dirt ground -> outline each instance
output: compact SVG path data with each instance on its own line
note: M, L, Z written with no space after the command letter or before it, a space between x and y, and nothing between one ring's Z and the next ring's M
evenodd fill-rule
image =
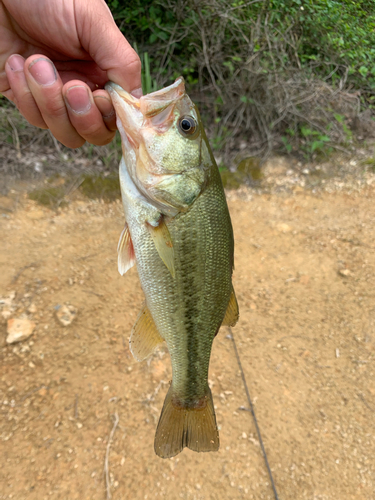
M214 343L209 377L215 402L221 441L219 453L199 454L186 450L173 459L162 460L154 454L153 443L156 426L171 375L170 359L164 348L146 362L135 363L128 348L128 336L143 299L135 267L122 278L117 271L116 245L124 223L120 202L109 204L79 199L57 212L40 206L18 193L18 204L15 210L14 193L0 199L0 297L9 299L0 308L0 499L32 500L55 499L103 500L109 498L103 466L108 453L108 485L112 499L274 499L251 415L228 330L222 328ZM238 347L280 500L369 500L375 498L375 287L375 189L371 185L354 192L313 192L300 188L287 193L261 194L245 190L230 194L229 203L236 239L234 284L240 307L240 321L233 331ZM28 317L37 325L31 338L18 344L6 345L7 318ZM79 312L69 327L60 325L55 312L63 304L73 305Z

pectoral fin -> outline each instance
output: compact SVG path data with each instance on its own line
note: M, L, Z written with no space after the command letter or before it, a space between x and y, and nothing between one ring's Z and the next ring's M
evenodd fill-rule
M125 223L125 226L120 236L117 250L118 252L118 269L120 274L123 275L134 265L135 261L135 255L133 246L129 230L127 223Z
M129 343L130 350L137 361L141 361L147 358L164 339L160 335L149 310L146 304L144 304L133 327Z
M155 227L147 223L147 227L154 242L156 248L162 260L170 272L173 278L175 277L174 252L173 244L170 233L166 224L162 215L158 226Z
M223 326L235 326L238 320L239 316L239 312L237 300L235 294L233 287L232 290L226 313L222 323Z

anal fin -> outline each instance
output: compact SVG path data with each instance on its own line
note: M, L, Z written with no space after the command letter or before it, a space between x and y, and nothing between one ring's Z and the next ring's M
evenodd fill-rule
M232 290L229 302L227 308L227 310L222 323L222 326L229 326L234 327L237 322L239 318L239 310L237 301L233 287L232 286Z
M129 344L130 349L134 357L137 361L141 361L147 358L164 339L160 335L149 310L146 304L144 304L138 316L135 324L132 329Z
M125 223L125 226L120 236L117 250L118 254L118 270L121 275L123 275L134 265L135 261L135 256L134 249L131 238L129 229L127 223Z
M158 226L155 227L147 223L147 227L154 242L156 248L160 257L170 272L173 278L175 277L174 250L172 241L170 233L162 215L161 217Z
M171 385L167 394L163 407L156 432L154 445L155 453L162 458L169 458L174 456L181 452L185 446L196 452L202 452L217 451L219 448L219 437L211 391L207 385L205 395L196 407L176 405L173 400L173 386Z

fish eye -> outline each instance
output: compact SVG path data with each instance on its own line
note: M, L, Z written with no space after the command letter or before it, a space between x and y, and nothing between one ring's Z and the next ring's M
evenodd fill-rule
M178 125L181 133L186 136L190 136L194 134L197 128L197 124L195 119L193 117L189 116L183 116L179 121Z

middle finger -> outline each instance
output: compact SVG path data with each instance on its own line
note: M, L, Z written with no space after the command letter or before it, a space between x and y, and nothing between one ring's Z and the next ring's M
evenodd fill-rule
M65 84L63 88L63 93L69 114L70 120L75 129L89 142L98 145L103 145L109 143L113 138L115 134L115 127L111 127L114 116L113 106L109 97L105 91L98 91L93 95L88 85L78 80L74 80Z

